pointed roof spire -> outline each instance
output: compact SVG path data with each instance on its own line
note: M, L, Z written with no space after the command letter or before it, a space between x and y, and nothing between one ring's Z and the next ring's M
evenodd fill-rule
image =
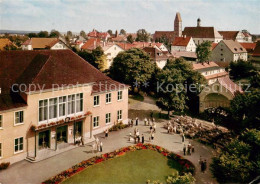
M179 20L178 21L182 22L181 16L179 12L177 12L176 15L175 20Z

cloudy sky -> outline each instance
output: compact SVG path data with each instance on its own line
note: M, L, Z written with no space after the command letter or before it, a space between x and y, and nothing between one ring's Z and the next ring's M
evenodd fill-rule
M183 28L186 26L195 26L197 18L200 17L202 26L213 26L218 30L239 30L246 29L250 32L256 34L260 34L260 23L259 19L260 9L260 0L0 0L0 29L23 30L35 31L56 29L62 32L69 30L76 32L83 30L87 32L94 28L101 31L107 31L108 29L117 30L124 29L128 32L135 32L142 27L152 33L156 30L173 30L173 23L176 12L180 12L183 23Z

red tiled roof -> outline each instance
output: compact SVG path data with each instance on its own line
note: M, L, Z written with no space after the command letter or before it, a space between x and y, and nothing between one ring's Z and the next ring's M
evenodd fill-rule
M173 43L171 44L174 46L187 46L190 41L191 37L187 36L189 37L177 37L175 38Z
M224 40L234 40L235 42L238 33L240 32L238 31L219 31L219 32L223 37Z
M216 67L220 66L215 63L216 62L210 61L209 63L205 62L203 64L201 63L193 63L193 69L196 70L204 69L207 68Z
M91 37L105 39L106 37L110 37L109 33L105 32L99 32L95 30L91 31L93 32L88 33L88 35L86 36Z
M155 40L161 38L162 36L166 37L171 43L174 39L174 31L155 31L155 32L153 36L154 41Z
M16 45L11 42L8 38L1 38L0 41L0 50L4 50L4 47L8 45L9 46L14 45L12 46L18 47Z
M219 44L217 43L212 43L211 46L211 50L212 50Z
M92 38L88 39L85 43L81 48L81 49L86 50L92 50L101 45L101 39L97 38Z
M196 38L212 38L221 37L221 35L213 28L215 27L185 27L183 32L182 35L191 36L189 37Z
M62 41L57 38L32 38L30 39L25 41L22 45L32 45L32 48L35 49L44 49L49 48L53 46L60 41Z
M162 52L163 51L156 49L158 48L152 47L147 47L143 48L144 51L150 55L151 59L158 61L159 60L167 60L169 57Z
M9 93L11 94L6 94L0 95L0 111L4 111L10 109L23 107L27 106L27 104L21 97L21 96L15 93Z
M176 58L178 58L183 57L196 59L197 57L196 53L195 52L181 51L173 51L175 50L171 51L171 54Z
M243 93L243 92L242 88L232 81L229 77L230 76L226 76L224 77L218 78L219 83L226 88L227 88L234 96L236 92L238 92Z
M224 71L225 72L222 72L215 74L204 76L207 80L210 79L222 77L228 75L228 73Z
M248 51L246 52L252 53L254 50L256 46L256 43L241 43L239 44L243 46L243 48L244 48Z

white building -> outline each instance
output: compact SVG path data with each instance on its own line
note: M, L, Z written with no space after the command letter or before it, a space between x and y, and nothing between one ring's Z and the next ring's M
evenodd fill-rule
M245 30L241 31L219 31L219 33L223 36L223 40L233 40L238 42L247 43L252 43L252 36Z
M116 44L110 43L112 44L107 44L103 46L102 47L103 50L105 55L106 55L107 67L106 69L109 69L112 64L114 59L118 54L119 52L124 51L121 47Z
M171 47L171 51L180 51L195 52L196 50L196 45L193 39L191 38L193 37L186 37L185 35L182 37L176 37L173 42Z

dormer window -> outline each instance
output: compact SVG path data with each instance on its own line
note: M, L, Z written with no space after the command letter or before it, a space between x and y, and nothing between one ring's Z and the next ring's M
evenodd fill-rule
M244 51L242 50L244 49L240 48L241 51Z
M234 48L235 51L237 51L237 48Z

